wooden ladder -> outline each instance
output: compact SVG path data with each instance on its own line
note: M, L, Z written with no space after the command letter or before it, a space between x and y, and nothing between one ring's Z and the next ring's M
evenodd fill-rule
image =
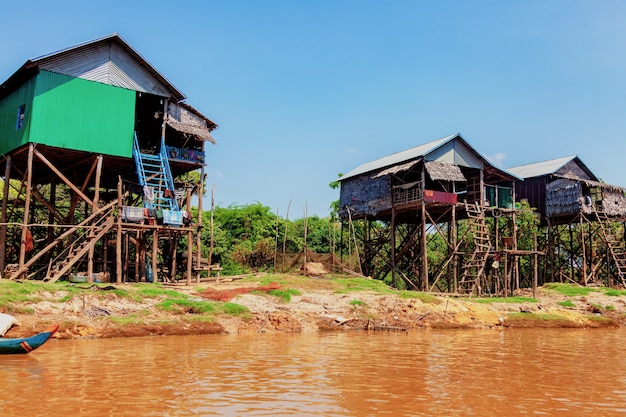
M471 293L475 291L480 294L482 290L481 282L484 280L486 263L491 247L489 232L488 228L485 222L484 210L479 207L478 203L472 204L465 202L465 206L468 216L470 231L472 235L474 244L474 250L469 259L463 260L461 281L459 283L459 292Z
M617 237L613 231L612 226L613 220L603 211L597 209L595 205L592 206L599 224L603 240L606 244L610 254L615 264L621 284L626 286L626 251L622 240Z
M112 216L103 217L101 222L97 222L90 230L89 233L85 233L76 240L57 256L54 266L50 268L44 279L47 282L55 282L60 278L70 271L70 270L89 250L98 241L108 232L115 223L115 218Z

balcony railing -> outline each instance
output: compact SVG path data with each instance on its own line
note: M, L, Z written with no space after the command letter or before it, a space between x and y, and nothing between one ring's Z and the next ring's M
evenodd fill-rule
M205 159L205 153L202 151L184 148L179 148L171 146L166 145L166 149L167 155L169 159L174 160L184 161L196 163L204 163Z

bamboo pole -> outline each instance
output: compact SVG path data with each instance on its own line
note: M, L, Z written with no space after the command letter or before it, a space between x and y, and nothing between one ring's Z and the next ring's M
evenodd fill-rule
M209 265L212 265L213 260L212 260L214 244L214 204L215 200L214 195L215 191L215 187L213 184L211 194L211 204L210 227L210 237L209 254L208 261ZM210 272L209 270L209 274L210 276Z
M285 271L285 267L286 247L287 234L288 224L288 220L289 212L291 204L291 200L288 205L286 215L285 222L285 226L283 242L282 255L282 265L281 272L284 273Z
M307 243L307 237L308 219L308 215L307 204L305 201L305 208L304 213L305 217L304 226L304 246L303 250L304 254L304 262L306 265L307 259L307 252L308 248Z
M275 241L274 252L273 269L273 273L276 273L277 256L278 244L279 224L278 209L277 207L276 212L276 216Z

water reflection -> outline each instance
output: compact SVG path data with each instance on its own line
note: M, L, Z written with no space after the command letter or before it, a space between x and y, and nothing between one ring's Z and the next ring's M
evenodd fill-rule
M586 330L453 330L443 331L425 330L406 333L325 333L198 336L69 341L52 341L30 355L3 355L0 373L0 414L28 416L59 415L126 416L367 416L394 415L412 416L593 415L626 415L626 372L623 354L626 332L620 329Z

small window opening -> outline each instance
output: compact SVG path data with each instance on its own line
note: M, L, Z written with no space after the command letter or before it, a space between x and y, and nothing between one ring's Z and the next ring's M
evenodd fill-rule
M16 130L18 130L22 128L24 123L25 113L25 104L22 105L18 107L16 125Z

